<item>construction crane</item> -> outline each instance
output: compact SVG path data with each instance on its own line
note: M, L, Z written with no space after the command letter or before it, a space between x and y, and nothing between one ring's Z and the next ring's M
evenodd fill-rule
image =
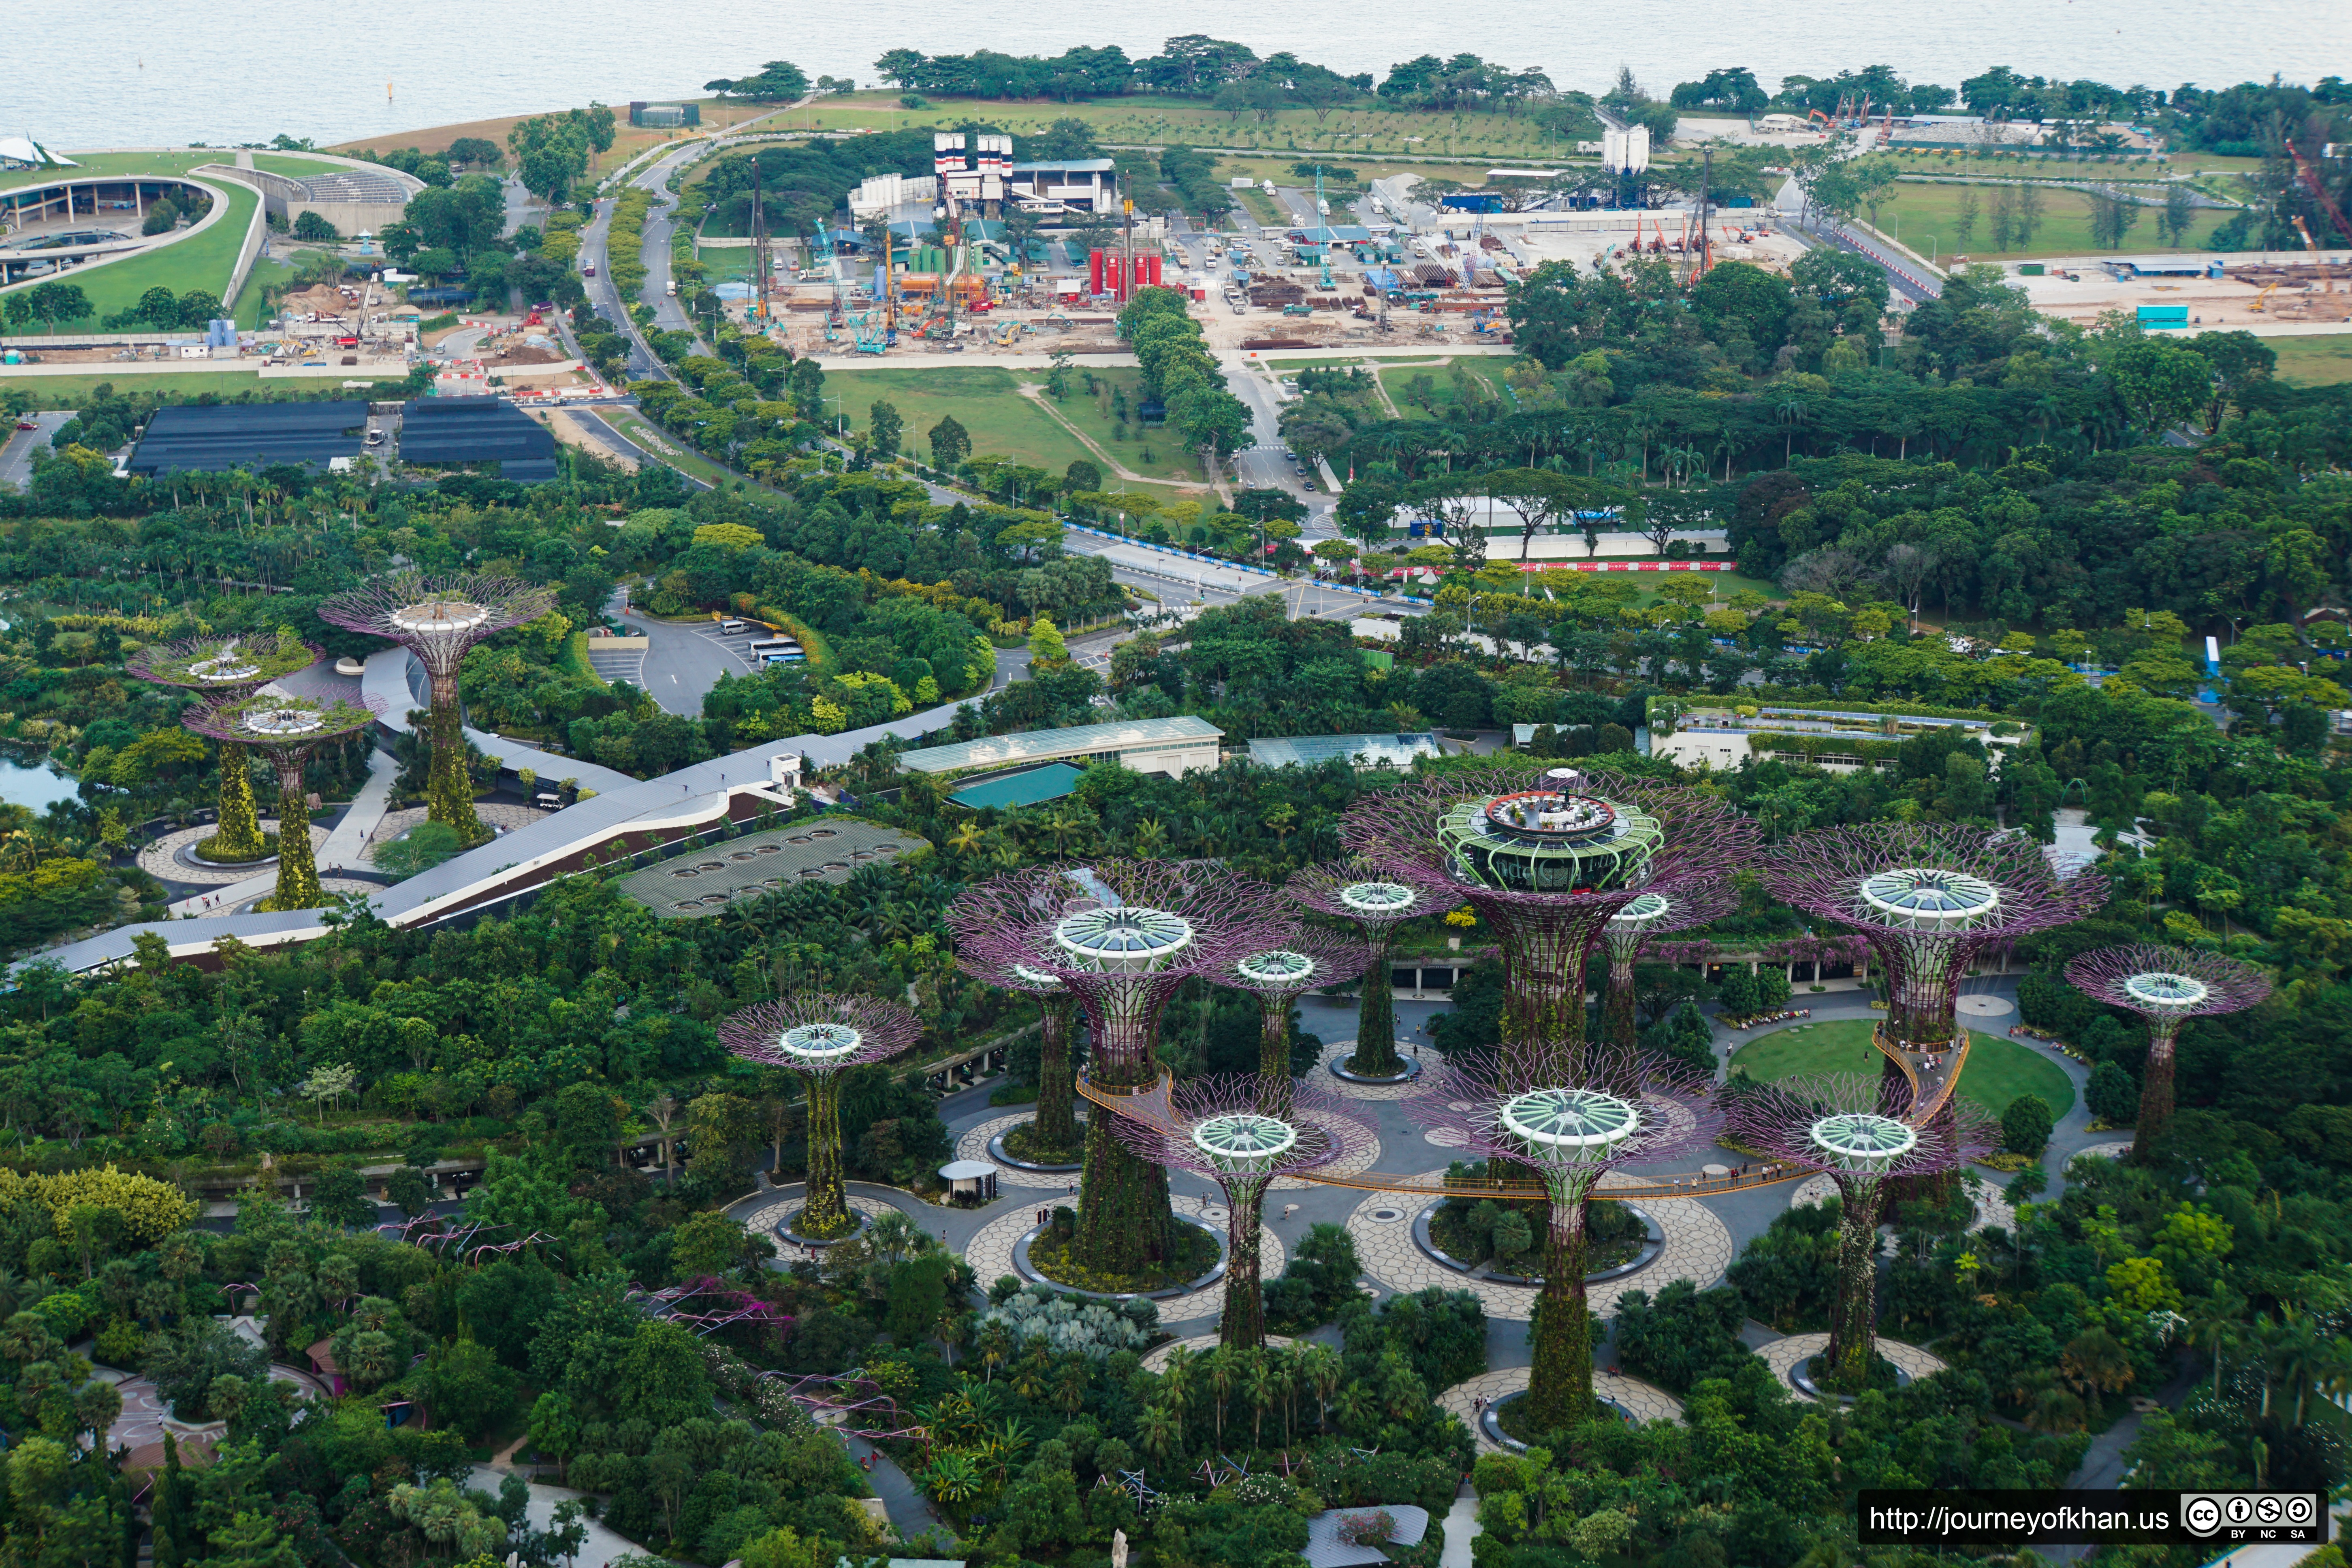
M1316 207L1321 237L1325 242L1321 248L1322 259L1318 287L1325 291L1337 288L1328 258L1334 237L1323 193L1323 167L1318 163L1316 170Z
M2315 168L2302 153L2291 139L2286 139L2285 145L2298 176L2348 243L2352 243L2352 223L2326 190ZM2306 246L2310 243L2306 233Z
M824 339L829 342L838 341L839 331L847 316L845 295L845 285L835 237L821 217L816 218L817 241L824 256L833 290L833 300L825 320Z

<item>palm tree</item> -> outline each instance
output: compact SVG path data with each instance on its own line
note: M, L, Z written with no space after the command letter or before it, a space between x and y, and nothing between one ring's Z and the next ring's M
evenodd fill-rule
M1168 1408L1161 1405L1151 1405L1143 1411L1138 1420L1139 1437L1145 1452L1164 1464L1181 1447L1181 1423Z
M978 1350L983 1364L983 1386L992 1384L992 1371L994 1367L1009 1359L1014 1347L1013 1338L1008 1326L1001 1321L992 1321L982 1326L978 1340Z
M1177 1444L1181 1447L1183 1415L1192 1390L1194 1357L1190 1350L1180 1344L1171 1351L1161 1378L1160 1394L1174 1419Z
M2188 1338L2208 1354L2213 1367L2213 1392L2218 1398L2225 1352L2238 1342L2246 1321L2247 1299L2219 1289L2190 1314Z
M1328 1345L1318 1343L1307 1346L1304 1353L1301 1369L1303 1377L1317 1397L1318 1429L1328 1423L1328 1404L1344 1379L1344 1366L1339 1354Z
M1253 1448L1262 1447L1262 1424L1264 1415L1272 1406L1279 1392L1278 1382L1264 1351L1255 1348L1247 1352L1243 1375L1244 1393L1253 1408Z
M1222 1449L1222 1418L1225 1405L1238 1380L1239 1369L1230 1352L1220 1347L1210 1352L1204 1359L1210 1389L1214 1397L1213 1410L1215 1436L1218 1447Z
M935 1455L924 1478L927 1489L940 1500L950 1503L960 1503L970 1500L979 1489L980 1479L977 1468L969 1455L946 1450Z
M1791 461L1794 427L1810 421L1811 405L1801 397L1790 396L1777 405L1775 410L1777 420L1784 426L1784 468Z

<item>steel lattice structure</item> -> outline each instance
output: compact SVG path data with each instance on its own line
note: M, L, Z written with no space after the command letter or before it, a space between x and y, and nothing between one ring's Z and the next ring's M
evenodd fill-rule
M127 673L142 681L213 693L212 700L246 695L274 680L310 667L319 653L292 635L282 631L259 635L203 637L141 647L126 661ZM259 828L250 777L242 748L221 748L217 823L212 851L223 859L259 858L266 847Z
M2269 977L2255 966L2213 952L2159 944L2138 944L2094 950L2077 955L2064 966L2067 981L2095 1000L2138 1014L2146 1023L2149 1042L2131 1159L2140 1161L2167 1129L2173 1115L2176 1045L2180 1026L2189 1017L2232 1014L2260 1005L2273 989Z
M1286 1109L1276 1113L1265 1109L1262 1077L1227 1074L1168 1084L1151 1096L1131 1096L1121 1114L1110 1118L1115 1134L1138 1158L1156 1165L1187 1170L1216 1182L1227 1199L1229 1250L1219 1337L1223 1345L1258 1347L1265 1338L1259 1244L1262 1197L1274 1177L1310 1172L1377 1146L1377 1134L1338 1096L1313 1080L1291 1086Z
M1153 1047L1160 1016L1180 984L1256 952L1280 945L1296 922L1271 889L1210 863L1112 861L1084 869L1044 866L1006 874L968 889L949 911L949 923L959 956L981 974L1023 968L1065 985L1083 1008L1091 1032L1087 1075L1098 1090L1146 1090L1162 1077ZM1074 1255L1090 1270L1124 1277L1164 1258L1174 1239L1166 1170L1134 1158L1097 1116L1090 1118Z
M509 578L471 574L442 576L404 572L334 596L317 607L320 619L352 631L381 637L407 647L425 668L431 685L432 755L427 796L429 819L450 826L468 846L488 837L473 806L473 792L467 776L457 677L466 653L491 636L547 614L555 605L553 591Z
M1292 1090L1293 1078L1289 1063L1289 1023L1293 1005L1307 991L1364 976L1372 956L1365 944L1332 933L1302 927L1284 935L1279 945L1249 952L1223 963L1212 977L1222 985L1250 992L1259 999L1261 1020L1260 1095L1269 1113L1282 1114Z
M1717 1118L1706 1075L1656 1054L1625 1049L1603 1041L1588 1044L1573 1062L1561 1062L1555 1052L1506 1047L1450 1059L1403 1108L1414 1122L1469 1156L1521 1166L1542 1184L1549 1204L1544 1286L1533 1349L1529 1412L1538 1429L1548 1431L1581 1418L1592 1410L1592 1352L1586 1303L1588 1243L1584 1211L1603 1175L1622 1165L1664 1161L1710 1144Z
M1349 848L1443 899L1465 901L1498 933L1505 966L1504 1041L1517 1050L1551 1052L1565 1071L1584 1046L1585 968L1606 924L1645 892L1672 896L1723 881L1750 858L1756 828L1717 797L1675 786L1562 767L1547 773L1535 789L1522 773L1502 770L1433 777L1360 801L1346 816L1342 838Z
M807 1193L795 1231L808 1237L827 1240L848 1233L856 1223L846 1203L838 1110L840 1075L851 1067L887 1059L912 1047L921 1033L921 1023L906 1006L867 996L814 992L752 1005L732 1015L719 1025L720 1040L734 1056L757 1064L793 1071L802 1079L807 1101Z
M1405 1067L1397 1054L1392 989L1388 983L1389 955L1397 930L1408 920L1444 913L1448 901L1423 886L1395 878L1374 858L1356 857L1299 869L1286 883L1288 896L1306 908L1355 923L1367 948L1366 980L1361 991L1356 1049L1347 1065L1349 1070L1370 1078L1402 1078Z
M1071 1026L1076 1000L1061 980L1029 964L988 965L959 952L956 963L965 974L996 988L1024 993L1038 997L1040 1049L1039 1084L1032 1126L1040 1146L1050 1151L1076 1148L1078 1133L1075 1114L1076 1064L1072 1052Z
M319 907L324 900L310 837L310 819L303 777L304 763L321 747L360 732L373 723L376 715L373 700L363 707L337 698L325 700L257 692L184 712L182 722L189 731L224 743L257 750L274 765L279 782L279 839L277 885L268 907L280 910Z
M1738 891L1727 879L1706 882L1689 882L1671 891L1643 891L1616 912L1602 928L1602 942L1609 958L1609 970L1602 1013L1602 1037L1612 1045L1630 1048L1637 1043L1633 965L1638 956L1666 934L1697 928L1722 918L1738 906ZM1704 961L1704 943L1696 957Z
M625 1299L639 1306L649 1317L688 1326L698 1338L704 1338L722 1328L747 1322L760 1323L779 1338L790 1331L796 1319L782 1307L709 1275L655 1291L633 1282Z
M1805 913L1845 926L1868 943L1885 975L1889 1010L1877 1032L1881 1047L1926 1100L1949 1096L1968 1039L1956 1022L1955 1004L1959 978L1980 955L2034 933L2079 921L2103 905L2108 887L2105 876L2086 869L2065 878L2042 847L2023 835L1952 825L1884 823L1841 827L1795 836L1772 850L1765 861L1765 883L1774 897ZM1937 1063L1930 1080L1918 1076L1921 1059Z
M1783 1162L1827 1174L1837 1184L1842 1198L1837 1298L1832 1309L1825 1385L1857 1393L1865 1386L1875 1351L1875 1274L1881 1206L1890 1179L1943 1175L1993 1147L1992 1124L1967 1100L1953 1099L1927 1119L1916 1116L1903 1087L1883 1075L1824 1074L1790 1077L1739 1090L1726 1107L1727 1132L1734 1141Z

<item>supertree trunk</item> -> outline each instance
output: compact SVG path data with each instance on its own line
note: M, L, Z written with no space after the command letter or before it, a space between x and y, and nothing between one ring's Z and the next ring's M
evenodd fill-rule
M1584 1217L1584 1190L1581 1184L1556 1184L1549 1208L1543 1285L1527 1403L1529 1432L1547 1433L1588 1418L1593 1412L1592 1354L1585 1278L1589 1250Z
M1071 1032L1073 999L1064 994L1041 997L1039 1091L1032 1127L1039 1148L1049 1150L1067 1150L1077 1142L1074 1108L1075 1063L1072 1058Z
M1229 1256L1219 1334L1222 1348L1262 1348L1265 1335L1259 1240L1261 1205L1268 1181L1262 1176L1238 1178L1226 1183Z
M2175 1106L2176 1048L2179 1020L2158 1017L2150 1020L2149 1047L2143 1077L2143 1087L2129 1159L2136 1163L2147 1162L2156 1142L2168 1131Z
M271 907L280 910L316 908L324 901L309 833L310 826L301 759L296 756L278 763L279 784L279 838L278 872Z
M1110 1129L1111 1113L1089 1116L1083 1171L1081 1215L1070 1251L1074 1262L1091 1272L1129 1277L1167 1258L1174 1242L1174 1229L1167 1168L1146 1161L1127 1148ZM1149 1033L1157 1011L1137 992L1115 991L1094 1019L1089 1080L1113 1090L1148 1086L1159 1080L1160 1068Z
M1581 1062L1586 1037L1585 971L1588 955L1607 911L1589 915L1522 917L1511 905L1479 910L1491 920L1499 934L1507 976L1507 998L1501 1020L1501 1043L1507 1050L1531 1063L1544 1064L1559 1072L1573 1073Z
M1836 1293L1832 1308L1830 1342L1822 1354L1827 1372L1815 1381L1847 1393L1858 1393L1868 1384L1875 1353L1875 1296L1878 1219L1883 1189L1877 1181L1841 1181L1843 1212L1838 1241Z
M1363 925L1372 961L1363 975L1356 1049L1347 1062L1348 1070L1370 1077L1395 1077L1405 1069L1395 1046L1396 1023L1389 959L1395 931L1391 925Z
M1635 945L1608 940L1609 968L1602 1022L1602 1037L1612 1046L1630 1049L1639 1045L1633 973Z
M1289 1030L1292 1002L1287 995L1260 995L1261 1012L1260 1107L1269 1115L1286 1116L1291 1101L1290 1088L1292 1081L1289 1059Z
M221 746L217 824L215 835L206 847L213 858L230 860L259 858L266 847L259 827L256 800L246 752L240 745Z
M807 1100L806 1155L807 1166L806 1200L795 1227L801 1234L823 1239L845 1233L853 1224L846 1202L839 1115L839 1076L829 1071L803 1074Z
M455 670L446 674L436 673L431 678L430 742L431 747L427 791L428 819L453 827L464 845L473 845L488 837L474 805L472 783L466 765L466 745Z

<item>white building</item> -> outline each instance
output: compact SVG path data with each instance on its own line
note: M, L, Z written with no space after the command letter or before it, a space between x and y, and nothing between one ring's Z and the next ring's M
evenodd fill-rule
M1651 132L1646 125L1634 125L1623 131L1612 130L1605 132L1602 150L1603 165L1611 172L1645 172L1650 165Z
M946 775L1055 761L1115 761L1131 771L1161 773L1175 776L1219 766L1222 731L1197 716L1026 731L904 752L898 760L900 771Z

